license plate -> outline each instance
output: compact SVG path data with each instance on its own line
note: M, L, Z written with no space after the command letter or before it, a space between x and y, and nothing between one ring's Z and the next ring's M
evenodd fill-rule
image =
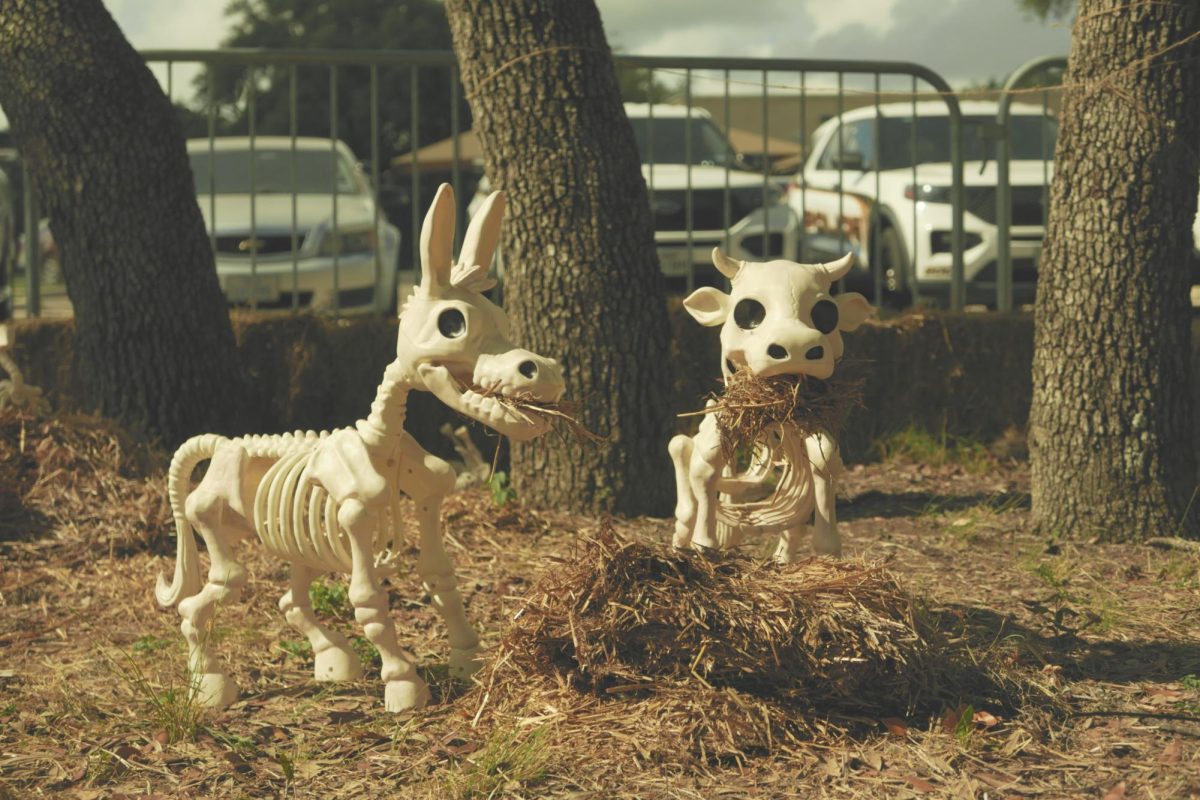
M662 272L668 275L688 275L692 269L692 263L687 248L661 248L657 250Z
M238 303L261 302L271 302L278 299L278 290L274 278L262 276L253 277L249 276L231 276L224 281L224 291L229 301Z

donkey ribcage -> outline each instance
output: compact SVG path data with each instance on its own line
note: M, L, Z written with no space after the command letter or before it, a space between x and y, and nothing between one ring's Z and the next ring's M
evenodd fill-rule
M338 524L338 503L323 487L309 480L307 469L313 454L313 449L302 448L282 454L267 471L257 488L254 501L254 527L266 550L287 560L322 571L351 572L350 536ZM395 524L399 517L396 498L390 498L376 528L372 548L376 568L389 568L396 555Z

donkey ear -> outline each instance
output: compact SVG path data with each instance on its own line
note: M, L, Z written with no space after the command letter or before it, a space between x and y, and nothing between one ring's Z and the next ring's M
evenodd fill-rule
M449 284L452 262L452 254L455 225L455 199L451 184L443 183L439 188L426 216L422 227L420 249L422 273L422 288L427 292L435 292Z
M489 195L471 221L465 234L463 246L459 258L459 263L468 267L478 265L486 271L490 265L500 237L501 225L505 209L505 196L500 190Z

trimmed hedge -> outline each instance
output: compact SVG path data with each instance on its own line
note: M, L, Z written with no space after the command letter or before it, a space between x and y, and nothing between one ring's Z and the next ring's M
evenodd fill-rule
M866 378L863 407L853 414L841 443L847 461L868 459L873 440L910 426L988 441L1012 427L1025 428L1030 407L1033 324L1030 315L923 313L867 324L847 337L846 359L860 362ZM287 315L234 312L232 319L235 335L252 388L247 416L251 430L265 432L346 426L367 413L384 368L394 356L397 328L396 319L333 320L309 314ZM79 393L72 363L72 320L15 320L10 329L13 354L30 383L41 387L56 404L70 409ZM698 326L675 300L669 306L675 341L669 363L674 372L674 413L702 409L704 396L719 388L719 332ZM453 455L448 441L438 433L442 423L462 420L424 392L411 393L407 426L426 449L443 456ZM1193 394L1200 408L1200 322L1194 327ZM484 454L491 454L496 442L481 431L477 432ZM679 431L693 432L696 418L679 419Z

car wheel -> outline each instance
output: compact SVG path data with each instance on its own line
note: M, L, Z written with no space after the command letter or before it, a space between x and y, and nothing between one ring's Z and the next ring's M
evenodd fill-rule
M887 226L880 235L880 259L883 272L883 303L887 308L898 309L906 308L912 304L912 294L906 282L907 266L904 246L897 229Z

